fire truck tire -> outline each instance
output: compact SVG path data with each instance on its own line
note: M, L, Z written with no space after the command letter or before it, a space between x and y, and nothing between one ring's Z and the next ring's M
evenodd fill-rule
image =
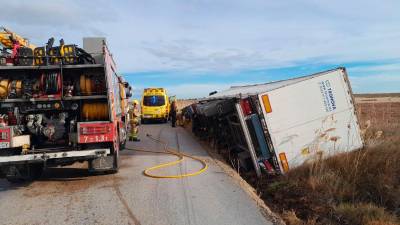
M119 151L121 151L125 150L127 138L127 130L124 128L120 129L122 128L119 128L119 132L118 137L119 135L120 139Z
M113 154L113 168L108 172L113 174L118 172L119 170L120 159L119 155L119 151L117 151L117 152Z
M115 146L119 146L117 147L119 148L120 144L119 142L119 138L117 138L118 143L116 143L116 144L112 146L113 158L113 168L108 172L113 173L117 173L119 169L120 162L119 149L116 149L115 150Z
M121 151L125 150L126 146L126 140L120 144L120 151Z

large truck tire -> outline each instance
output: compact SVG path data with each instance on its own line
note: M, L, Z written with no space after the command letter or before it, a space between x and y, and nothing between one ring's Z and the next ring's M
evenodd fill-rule
M120 162L120 158L119 151L115 151L113 154L113 168L108 172L113 173L117 173L119 170Z
M119 155L120 149L120 144L119 134L117 138L116 137L116 142L112 144L111 149L112 155L112 164L111 168L106 172L109 173L113 174L118 172L120 163L120 159Z
M122 151L125 150L126 146L126 139L124 142L120 144L120 149L118 150Z
M126 129L120 129L119 136L119 137L123 137L121 138L123 139L120 139L119 151L121 151L125 150L127 140L128 136L127 131ZM122 132L122 136L121 135Z

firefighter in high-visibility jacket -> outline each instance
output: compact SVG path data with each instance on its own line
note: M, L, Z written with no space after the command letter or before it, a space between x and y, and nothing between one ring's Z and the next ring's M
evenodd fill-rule
M129 122L130 126L129 135L129 141L140 141L140 139L138 138L139 116L140 118L139 104L137 100L133 100L133 106L129 109L128 114L129 112Z

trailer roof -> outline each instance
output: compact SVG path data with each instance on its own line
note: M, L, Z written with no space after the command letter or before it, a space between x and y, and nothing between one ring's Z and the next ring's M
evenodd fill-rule
M206 100L226 98L243 97L255 95L276 89L302 81L314 78L335 71L345 69L342 67L338 68L321 72L310 75L294 78L286 80L283 80L272 82L261 84L248 85L240 86L233 86L226 90L217 93L206 98Z

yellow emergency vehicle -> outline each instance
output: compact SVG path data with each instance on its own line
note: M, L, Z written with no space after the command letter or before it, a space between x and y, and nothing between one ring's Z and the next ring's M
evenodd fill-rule
M142 123L146 123L147 121L154 120L158 120L163 122L167 122L168 121L169 111L170 105L168 96L166 90L163 88L145 88L143 94L141 108L142 113L141 114L141 119Z

